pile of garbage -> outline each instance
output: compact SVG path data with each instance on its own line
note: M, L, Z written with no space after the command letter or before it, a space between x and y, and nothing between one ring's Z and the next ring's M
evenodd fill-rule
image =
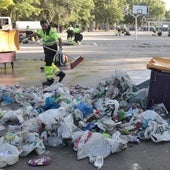
M152 110L147 110L146 107L148 92L148 88L137 89L127 74L121 70L116 70L110 78L100 81L96 88L86 88L76 85L69 87L65 87L60 82L46 88L38 87L32 87L26 88L19 84L8 86L0 86L0 102L1 106L0 113L0 168L17 163L20 157L29 155L33 150L39 155L45 153L46 146L55 147L70 144L77 153L78 160L88 157L90 162L98 169L102 167L104 163L104 159L113 153L119 152L127 148L129 143L139 143L143 140L151 140L156 143L164 141L170 141L169 123L165 118L168 112L163 104L154 105ZM28 162L33 165L38 165L35 160ZM49 159L43 160L41 164Z

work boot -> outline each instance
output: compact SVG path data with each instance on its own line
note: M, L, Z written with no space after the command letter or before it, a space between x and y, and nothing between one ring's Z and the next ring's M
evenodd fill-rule
M57 74L57 78L58 76L59 78L58 82L61 82L65 76L65 73L62 71L61 71Z
M55 79L47 79L47 81L43 82L42 83L43 86L51 86L53 84L54 80Z

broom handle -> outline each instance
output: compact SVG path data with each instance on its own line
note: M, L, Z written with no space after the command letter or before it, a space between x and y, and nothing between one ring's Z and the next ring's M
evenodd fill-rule
M49 47L45 46L42 44L38 42L36 42L36 43L45 48L55 52L57 53L58 51ZM75 59L73 57L69 56L67 57L69 57L73 59Z
M59 52L58 51L49 47L45 46L42 44L38 42L36 42L36 43L45 48L55 52Z

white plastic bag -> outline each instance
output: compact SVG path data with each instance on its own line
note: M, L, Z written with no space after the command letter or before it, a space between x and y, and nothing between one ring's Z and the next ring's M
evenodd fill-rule
M113 117L117 116L117 114L119 107L119 102L116 100L106 99L106 102L105 100L104 104L107 109L108 111L108 109L112 112L113 112ZM114 110L114 112L112 111ZM106 113L107 113L107 112L106 111Z
M107 138L107 139L110 143L111 147L111 152L113 153L120 152L122 150L127 148L127 146L128 140L126 136L122 135L121 134L119 131L116 131L112 136L111 138Z
M110 116L104 116L104 117L100 119L103 125L104 125L107 130L113 130L119 123L120 125L120 122L116 123L116 122L112 120Z
M26 142L23 144L22 149L21 147L22 153L21 152L20 156L26 156L34 150L35 150L38 155L40 155L44 153L45 151L45 147L42 140L40 139L38 134L36 133L28 133L26 132L22 134L23 140L24 141Z
M40 114L38 117L46 126L46 130L50 129L53 127L51 126L61 121L62 119L63 121L64 116L68 115L67 114L65 108L61 107L57 109L50 109Z
M142 119L142 121L148 120L148 119L158 122L156 123L164 124L168 124L167 121L162 118L159 114L154 111L150 110L145 110L147 111L142 112L140 115Z
M93 133L86 131L76 140L75 139L74 146L74 150L77 150L77 159L79 160L88 157L98 157L106 158L109 154L110 156L111 151L111 147L109 141L100 133Z
M13 111L14 110L10 110L5 113L2 118L2 122L5 122L3 123L10 121L16 124L21 123L22 124L24 122L22 109L20 109Z
M71 138L73 131L76 130L77 127L74 125L74 123L72 115L71 114L66 117L61 121L60 120L60 125L58 129L58 136L62 137L63 138L67 139Z
M0 148L0 168L2 168L8 165L12 165L18 162L19 160L19 153L18 149L14 146L7 143L3 143Z
M170 141L170 127L165 124L157 124L156 127L154 127L153 131L151 133L151 137L152 141L156 143L166 141Z
M47 142L45 144L46 146L55 147L60 146L63 142L61 138L57 136L51 136L47 138Z

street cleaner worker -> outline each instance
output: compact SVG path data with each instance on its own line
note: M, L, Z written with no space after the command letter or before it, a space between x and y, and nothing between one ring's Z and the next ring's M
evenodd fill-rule
M74 37L75 35L74 41L77 43L79 43L80 29L78 25L76 25L76 27L74 29Z
M59 48L62 48L62 40L56 30L52 29L47 20L42 20L41 19L40 24L42 28L34 34L34 36L38 35L38 38L41 38L43 43L43 47L45 56L45 65L44 69L46 78L46 81L41 83L44 86L49 86L53 84L54 80L53 76L55 75L55 76L59 77L58 83L59 82L61 82L65 76L65 73L58 68L54 63L54 56L56 55L59 45Z

